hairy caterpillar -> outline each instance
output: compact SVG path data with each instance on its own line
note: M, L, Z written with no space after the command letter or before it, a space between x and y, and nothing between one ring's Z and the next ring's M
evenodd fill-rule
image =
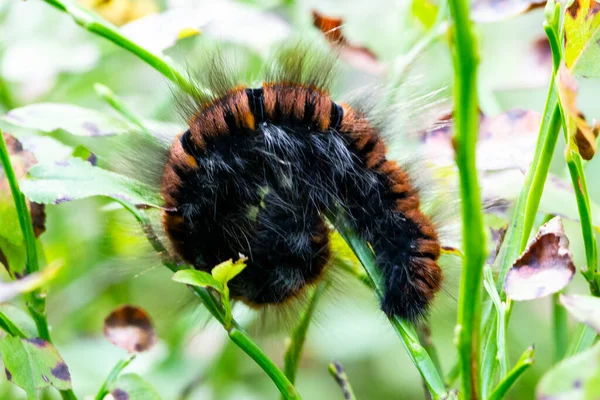
M248 257L248 267L229 284L232 297L255 307L270 304L281 304L296 296L322 276L329 262L328 230L324 215L345 214L355 231L372 245L378 266L384 276L386 289L381 306L386 314L414 320L425 314L442 281L442 272L437 263L441 248L434 225L420 209L419 195L406 172L393 161L386 158L386 148L378 127L369 121L365 111L332 100L327 89L335 61L325 54L313 54L309 48L298 45L279 52L261 87L251 89L236 83L218 55L213 58L213 65L199 78L203 89L181 101L190 127L172 142L165 162L160 184L165 203L163 226L176 253L196 268L207 271L222 261L244 254Z

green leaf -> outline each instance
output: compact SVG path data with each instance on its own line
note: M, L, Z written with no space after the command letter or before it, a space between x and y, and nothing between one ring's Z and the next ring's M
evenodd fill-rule
M246 266L247 258L243 257L234 262L233 263L231 259L221 263L214 267L211 272L213 277L219 282L224 285L240 273Z
M217 280L211 275L205 272L192 269L185 269L175 273L172 279L177 282L178 282L194 286L205 287L211 287L215 289L220 292L224 291L222 283Z
M0 312L4 314L7 317L24 332L27 337L35 337L37 334L37 328L34 321L28 313L21 309L9 303L5 303L0 305Z
M60 390L67 390L72 388L70 374L67 365L54 347L50 343L38 338L28 339L21 339L16 337L8 336L0 340L0 349L5 367L8 380L25 390L29 399L36 399L36 390L52 386Z
M157 189L131 178L93 166L89 162L76 158L71 158L66 161L58 163L36 165L29 172L29 178L20 182L22 191L29 199L38 203L51 204L57 204L93 196L107 196L118 200L125 201L135 204L144 204L157 207L162 205L163 201Z
M566 10L564 21L565 39L565 52L564 56L567 66L576 76L595 77L600 77L600 3L594 0L575 0Z
M74 105L51 103L40 103L26 106L12 110L2 117L3 120L13 125L30 129L38 130L47 133L59 130L63 130L73 135L80 136L109 136L127 133L137 129L134 125L128 123L116 117Z
M569 358L560 363L544 375L537 387L536 394L536 399L553 400L588 400L597 399L600 387L600 344L596 344L593 348Z
M161 400L161 398L157 391L151 385L136 374L131 373L119 376L119 377L115 383L111 388L111 394L116 399L139 400Z

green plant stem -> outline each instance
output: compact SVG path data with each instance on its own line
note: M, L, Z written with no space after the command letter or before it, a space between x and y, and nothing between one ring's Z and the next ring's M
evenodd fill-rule
M134 112L117 96L114 93L111 89L104 85L97 83L94 86L97 95L100 97L110 105L114 110L120 114L125 118L140 128L145 134L150 135L151 133L140 117Z
M69 14L76 23L85 29L93 33L103 37L134 54L178 86L187 93L192 94L197 92L193 85L182 74L175 66L168 62L160 56L140 46L124 36L120 33L118 28L96 16L89 11L73 3L66 3L60 0L44 0L45 2L63 12Z
M28 275L39 271L37 250L31 217L27 205L26 200L19 187L18 182L11 163L10 158L4 137L0 129L0 162L2 165L12 193L22 233L25 241L26 253L26 270ZM40 338L52 343L45 311L46 300L45 295L40 289L36 289L26 296L28 311L35 323ZM61 391L60 392L63 399L77 399L71 390Z
M442 378L436 366L427 352L420 343L416 332L413 325L406 321L396 317L388 317L389 321L399 337L409 356L421 375L429 391L434 399L443 399L448 395ZM344 221L340 218L336 218L336 226L340 234L355 254L360 261L372 282L370 286L374 288L374 292L379 301L381 300L384 289L384 285L382 277L375 264L374 256L371 250L365 242L354 234Z
M258 346L239 324L234 318L227 322L227 313L223 307L211 294L207 289L200 287L187 285L194 294L199 297L203 304L215 319L224 326L230 339L241 349L255 361L271 379L278 388L284 400L300 400L302 399L286 376L276 365ZM129 211L133 214L140 224L147 238L155 250L159 255L164 265L172 271L175 272L188 267L184 265L180 266L172 260L168 252L162 244L154 232L150 221L145 212L126 202L119 202Z
M302 350L305 341L309 326L318 302L329 286L329 281L323 281L315 287L309 301L307 306L290 336L290 340L284 358L284 373L292 384L294 384Z
M117 379L122 370L132 362L136 355L134 355L124 360L120 360L113 368L103 383L96 396L95 395L95 400L103 400L105 396L109 393L109 389L112 383L114 383Z
M529 347L523 354L518 361L515 366L511 369L507 375L500 383L492 393L489 398L489 400L499 400L504 399L507 393L517 380L533 363L534 349L533 347Z
M598 270L597 244L595 238L591 212L590 203L585 175L583 167L582 159L579 153L571 149L567 149L565 156L574 189L579 212L581 229L585 247L587 267L582 271L584 276L588 282L591 294L597 297L600 297L600 274Z
M27 205L25 198L20 190L17 179L12 166L4 137L0 130L0 162L4 169L11 191L14 200L19 222L25 243L26 251L26 269L28 275L39 271L37 250L31 217ZM35 323L38 331L39 337L49 342L51 342L47 319L45 313L45 295L38 288L27 295L27 308Z
M499 274L497 285L501 298L505 298L503 284L507 274L514 262L524 249L527 243L539 205L545 183L560 131L561 125L561 117L555 85L555 78L560 62L560 48L553 21L546 21L543 26L548 37L553 56L553 70L548 90L547 97L533 160L526 177L524 184L517 201L513 217L498 255L497 260L499 267ZM554 18L558 18L560 11L560 6L554 10Z
M244 330L234 321L234 325L228 332L229 338L247 353L257 364L259 364L279 389L282 395L285 400L291 400L302 399L296 391L293 385L281 371L252 340Z
M553 339L554 345L553 362L556 363L563 359L567 351L568 339L567 310L559 303L559 297L560 293L556 293L552 296L553 326Z
M341 364L337 362L329 363L328 369L329 373L335 380L342 390L343 394L344 400L357 400L346 373Z
M553 20L544 22L544 28L548 37L553 54L554 65L539 133L533 160L516 203L515 210L494 265L498 266L499 274L496 285L502 300L506 299L503 286L507 273L526 246L537 212L561 127L561 118L557 93L555 87L555 77L560 61L560 46L555 33L555 22L560 14L560 6L553 9ZM488 315L481 325L485 327L489 325L489 319L493 313L488 313L486 308L483 315ZM488 351L496 352L496 341L486 339L486 343L492 346ZM491 382L496 373L495 365L490 371L490 376L483 379ZM506 326L510 318L510 309L509 309L503 322ZM487 335L496 335L488 331ZM492 308L491 303L485 307Z
M455 72L454 92L455 102L454 112L455 118L455 142L456 162L459 170L462 206L463 240L463 265L460 288L458 311L458 323L457 330L459 363L461 372L461 393L465 399L478 399L480 390L479 373L479 326L481 306L482 272L486 254L481 201L477 175L475 151L478 133L477 71L478 59L475 34L469 16L469 2L465 0L449 0L449 7L453 22L452 28L453 38L452 52Z

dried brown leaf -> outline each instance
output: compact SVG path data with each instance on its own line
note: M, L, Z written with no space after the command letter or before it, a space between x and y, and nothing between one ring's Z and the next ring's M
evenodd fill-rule
M553 219L541 226L535 238L515 262L507 275L504 285L505 292L511 299L519 301L531 300L547 296L563 289L571 280L575 272L575 267L572 260L572 255L569 249L569 241L564 232L561 217L554 217Z
M322 14L315 10L312 11L313 21L313 25L322 32L324 36L332 47L340 51L340 57L349 64L358 69L374 75L383 75L387 70L386 66L378 61L376 55L369 49L363 46L352 43L345 37L342 31L343 19Z
M595 154L597 150L597 137L600 130L600 123L594 121L590 126L577 106L578 84L574 77L564 64L562 64L557 75L556 80L559 95L566 122L569 138L576 147L583 159L590 160Z
M146 351L150 349L156 344L157 340L156 334L152 323L147 313L142 309L138 307L128 305L124 305L114 310L104 321L104 334L107 339L117 346L126 350L130 353L137 353Z

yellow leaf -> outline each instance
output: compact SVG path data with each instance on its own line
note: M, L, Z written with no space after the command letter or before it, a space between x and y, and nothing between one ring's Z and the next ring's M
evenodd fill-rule
M233 262L231 259L221 263L214 267L211 272L212 276L218 281L223 284L225 284L239 274L246 266L247 257L240 257L237 261Z

